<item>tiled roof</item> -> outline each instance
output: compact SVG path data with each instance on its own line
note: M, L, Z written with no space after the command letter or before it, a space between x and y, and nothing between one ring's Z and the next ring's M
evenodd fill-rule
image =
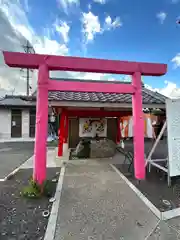
M89 102L110 103L132 103L132 98L130 94L104 93L88 92L72 92L66 91L68 92L61 91L63 92L55 91L51 91L53 92L49 92L49 100L52 101L63 101L84 102ZM166 97L163 95L157 92L152 91L146 88L145 87L143 83L142 82L142 87L143 103L146 104L165 104ZM126 84L131 84L128 82L115 81L112 83L117 84L121 83ZM84 82L84 80L80 79L67 79L67 81L80 81ZM105 81L99 80L95 82L99 82L109 83L109 81ZM36 90L32 96L36 98ZM62 79L60 79L56 78L56 80L62 81ZM90 82L94 82L93 80L87 80Z
M53 92L49 92L49 100L51 101L78 102L110 103L132 103L132 98L130 94L105 93L97 92L99 93L93 92L67 92L51 91ZM0 106L35 106L36 94L36 90L33 95L28 97L24 96L5 96L4 98L0 99ZM166 98L166 97L157 92L152 91L148 89L143 86L142 88L143 104L165 104Z
M132 102L132 98L130 94L105 93L85 92L66 92L52 91L54 92L49 92L49 100L52 101L61 101L90 102L113 103L130 103ZM142 88L143 102L145 104L165 104L166 97L158 93L159 92L154 92L144 87Z
M6 97L0 98L0 107L10 106L14 106L25 107L35 106L35 103L31 101L27 101L26 98L27 97L17 95L13 96L9 95L4 96Z

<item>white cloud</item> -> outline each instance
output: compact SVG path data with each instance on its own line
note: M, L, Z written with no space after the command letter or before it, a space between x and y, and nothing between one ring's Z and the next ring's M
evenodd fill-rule
M86 72L88 73L82 72L60 72L52 71L50 74L51 79L52 78L56 78L59 77L63 79L63 78L65 79L68 78L66 79L71 79L88 80L111 80L112 78L112 74L95 73Z
M119 17L116 17L113 21L112 18L109 16L108 15L105 19L105 30L107 28L109 30L114 29L118 27L122 26L122 23Z
M178 54L170 61L173 62L174 66L174 68L176 68L180 67L180 53L176 53Z
M15 34L20 34L25 38L32 42L32 37L34 33L33 30L29 24L28 20L26 16L26 12L23 9L22 4L17 0L14 1L13 3L9 0L2 0L0 7L1 12L4 13L5 16L12 27L13 31L17 33ZM27 27L28 25L28 29Z
M56 22L54 24L56 30L62 37L65 43L67 43L69 41L69 37L68 35L70 30L70 26L64 21L56 20Z
M120 18L116 17L114 20L109 16L106 17L101 27L101 24L98 16L89 11L88 13L83 12L82 15L82 19L81 19L83 27L82 31L85 37L85 42L87 43L94 40L95 35L100 34L101 34L105 31L117 28L118 27L122 26L122 21L121 23Z
M104 4L106 3L106 0L92 0L97 3Z
M88 10L91 10L92 6L91 4L88 4Z
M165 81L164 84L166 85L162 88L153 88L150 86L146 84L145 83L145 87L151 90L151 91L155 91L161 93L161 94L170 98L180 98L180 88L177 86L178 85L174 83L169 81Z
M106 74L100 73L82 73L82 75L83 79L88 80L104 80L106 76ZM79 77L80 73L76 75L78 76L76 77Z
M25 44L27 39L34 48L36 53L45 54L68 55L68 48L66 44L68 41L69 26L64 22L56 21L56 25L51 26L44 28L44 36L37 35L36 31L32 28L28 21L25 11L21 5L18 0L12 4L11 1L5 0L0 6L0 19L1 25L0 40L0 48L4 50L13 51L23 51L22 44ZM7 93L23 94L26 90L26 82L24 77L25 73L20 73L19 69L15 69L7 67L4 63L2 54L0 54L0 95ZM111 78L108 74L90 73L64 72L51 72L50 75L55 77L68 78L102 80ZM85 20L85 25L84 25L88 40L93 40L94 34L101 33L101 27L98 16L95 16L91 11L88 15L84 14ZM37 80L37 73L35 70L30 83L34 90L36 88ZM61 35L63 40L63 42L57 41L52 38L54 31L58 31Z
M85 35L87 42L90 41L92 41L94 38L95 34L100 33L101 33L102 30L101 29L100 20L99 22L99 17L95 15L90 11L91 12L85 13L82 14L83 31L83 32Z
M65 30L61 28L58 28L59 32L63 37L63 41L60 43L52 38L53 32L54 30L58 31L54 25L49 27L44 28L44 35L42 36L37 35L36 31L32 28L28 21L26 14L18 0L13 5L9 0L8 4L1 4L0 9L0 20L1 24L0 39L0 48L4 50L13 51L18 51L22 52L23 50L21 45L26 43L27 38L31 44L35 48L36 53L45 54L49 54L64 55L68 54L68 48L66 44L68 39L67 28L64 23L58 27L65 26ZM0 95L4 95L5 93L24 94L26 90L26 82L24 76L26 76L24 72L20 73L19 69L10 68L4 64L3 57L1 53L0 55ZM105 74L93 73L62 72L61 72L51 72L50 75L54 77L68 78L101 80L106 79L110 79L109 75ZM100 23L98 25L99 19L95 17L94 22L91 27L87 26L88 38L92 40L91 32L100 32L101 30ZM30 83L35 91L37 80L37 73L35 70ZM93 19L93 14L90 14L89 22L92 16Z
M0 0L0 21L1 25L0 38L0 49L10 51L18 51L22 53L23 49L22 45L25 45L27 39L34 48L37 53L49 54L64 55L68 54L68 48L66 44L67 37L62 30L63 39L64 41L57 41L51 38L53 26L49 26L49 28L44 29L45 34L42 36L38 35L34 29L30 25L27 17L26 12L23 7L19 0L13 0L13 4L11 0ZM3 55L0 52L0 94L11 93L13 90L15 94L20 94L25 93L26 89L25 73L22 72L18 69L10 68L4 64ZM37 77L36 72L32 75L30 83L34 91L36 87Z
M159 12L156 16L159 20L162 25L167 17L167 13L163 12Z
M171 2L174 4L176 4L180 1L178 0L171 0Z
M63 7L63 8L66 13L68 13L68 9L72 7L73 6L78 6L80 2L79 0L57 0L58 4L62 7Z
M33 46L35 50L36 53L43 54L61 55L66 55L68 53L68 49L66 45L64 44L60 44L55 40L48 39L46 36L42 37L41 39L37 38L37 40L34 44Z
M31 12L30 11L29 1L28 0L24 0L25 11L27 12Z

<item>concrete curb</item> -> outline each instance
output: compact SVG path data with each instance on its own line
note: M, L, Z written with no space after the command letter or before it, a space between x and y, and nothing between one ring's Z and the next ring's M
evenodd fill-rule
M175 208L175 209L163 212L162 212L147 199L132 183L113 165L111 163L110 165L115 171L127 184L137 195L146 205L159 219L164 221L169 220L176 217L180 216L180 208Z
M35 139L31 138L15 138L11 139L0 139L0 143L11 143L22 142L20 143L29 142L35 142Z
M61 195L63 183L65 171L65 166L64 166L61 168L60 175L57 186L55 195L55 199L56 199L53 203L50 216L49 218L47 227L46 232L44 238L44 240L54 240L56 228L56 224L58 215L59 208Z
M161 213L161 220L165 220L163 221L169 220L176 217L180 216L180 208L176 208L168 211L162 212Z

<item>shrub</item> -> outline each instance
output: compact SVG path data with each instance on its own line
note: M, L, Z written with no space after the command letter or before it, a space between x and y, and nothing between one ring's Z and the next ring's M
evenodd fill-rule
M34 181L32 177L31 177L29 181L29 182L28 186L24 187L21 193L20 192L21 196L28 198L39 198L44 196L47 197L51 197L53 194L53 185L52 181L48 180L47 180L41 185L40 185L36 182Z

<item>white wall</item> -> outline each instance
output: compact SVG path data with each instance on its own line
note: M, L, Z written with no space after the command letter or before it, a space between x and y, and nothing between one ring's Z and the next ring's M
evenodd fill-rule
M22 138L29 138L29 109L25 110L22 110Z
M0 139L10 139L11 137L11 110L9 109L0 109Z
M11 140L11 109L0 109L0 140ZM22 140L25 139L29 139L29 109L27 109L22 110Z

